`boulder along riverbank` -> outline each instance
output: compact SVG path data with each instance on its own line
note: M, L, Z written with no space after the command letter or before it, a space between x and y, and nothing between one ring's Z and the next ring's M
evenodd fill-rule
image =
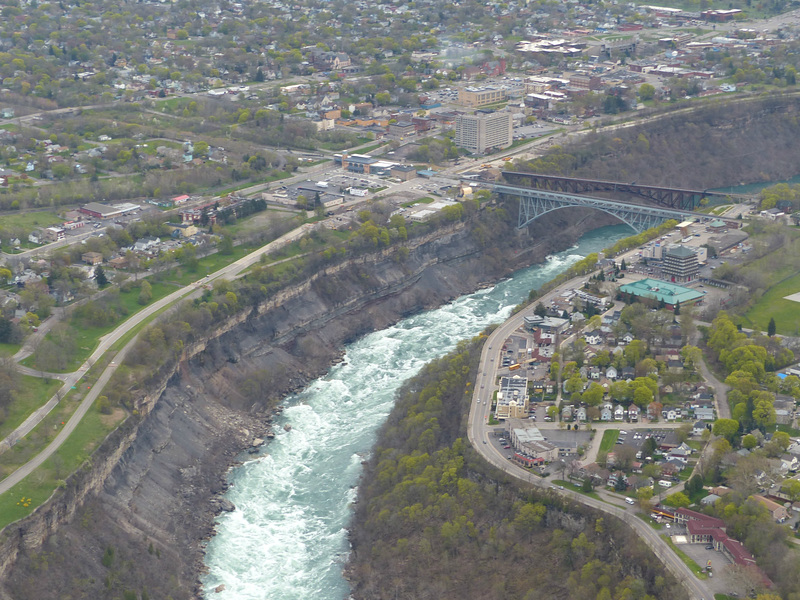
M104 443L82 476L83 494L68 480L66 489L51 500L59 509L44 507L26 519L5 529L0 556L9 566L0 590L2 598L119 598L126 592L136 592L140 598L199 598L205 541L214 533L214 517L222 510L233 510L220 496L227 488L226 474L251 446L268 437L276 402L321 375L340 358L342 345L369 332L379 330L414 312L437 306L503 278L516 269L540 262L549 254L569 247L585 232L615 222L608 215L566 210L552 213L533 224L528 234L516 234L512 224L517 214L489 222L480 213L467 222L453 225L408 243L409 255L402 262L389 250L354 259L280 295L280 300L236 319L180 363L162 389L153 391L152 408L142 417L131 419Z

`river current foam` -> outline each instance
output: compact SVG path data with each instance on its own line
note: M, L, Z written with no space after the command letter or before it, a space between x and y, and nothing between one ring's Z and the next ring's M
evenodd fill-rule
M347 346L345 360L299 394L286 399L274 438L261 455L232 470L229 478L233 485L226 497L236 505L236 511L219 516L216 536L209 542L206 558L208 573L203 580L206 598L224 600L341 600L349 596L349 586L341 574L348 552L347 529L362 465L374 443L377 432L391 410L396 390L425 364L453 349L459 340L476 335L490 324L504 321L532 288L537 288L591 252L596 252L631 233L625 225L598 229L584 236L575 247L547 258L546 262L520 271L495 286L463 297L438 309L420 313ZM225 587L220 593L213 591L222 583ZM291 424L291 429L284 432L283 424Z

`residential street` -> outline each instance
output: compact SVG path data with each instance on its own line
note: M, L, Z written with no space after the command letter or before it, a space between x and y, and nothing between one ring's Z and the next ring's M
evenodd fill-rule
M491 401L497 377L497 359L498 350L507 338L522 325L524 316L531 313L535 304L539 302L546 304L558 294L558 289L550 292L500 325L490 334L483 347L479 367L479 372L470 407L468 422L468 438L478 453L497 468L521 480L556 493L620 518L632 527L663 562L673 575L681 581L693 600L706 600L714 597L703 581L699 580L651 526L636 516L637 508L625 505L623 500L599 490L600 500L556 486L507 459L494 444L489 443L489 433L495 429L486 424L491 410ZM584 278L579 277L562 284L561 288L574 287ZM618 428L619 424L610 424L606 427ZM632 428L630 424L625 424L625 428ZM683 489L676 485L673 490ZM595 437L601 439L603 435L599 434ZM651 423L645 427L654 427Z

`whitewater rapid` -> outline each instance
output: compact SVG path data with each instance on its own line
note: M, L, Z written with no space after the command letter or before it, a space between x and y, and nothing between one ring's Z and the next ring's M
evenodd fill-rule
M219 516L216 534L208 544L206 559L208 572L203 581L206 598L224 600L342 600L349 595L349 586L341 574L348 555L347 529L362 465L374 443L376 433L392 409L395 391L425 364L453 349L458 341L476 335L488 325L506 320L514 306L526 299L530 290L538 287L586 255L607 247L631 232L625 225L599 229L584 236L575 247L547 258L546 262L520 271L495 286L463 297L438 309L420 313L379 332L375 332L346 347L345 361L332 368L328 375L313 382L305 391L284 400L285 409L276 423L276 436L259 456L232 470L229 478L233 486L225 496L236 505L236 511ZM225 588L217 594L214 590L223 583ZM283 424L291 424L291 429L284 432Z

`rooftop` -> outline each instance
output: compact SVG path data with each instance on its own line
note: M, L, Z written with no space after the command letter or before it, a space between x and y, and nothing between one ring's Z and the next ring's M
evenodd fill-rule
M703 297L703 294L695 290L664 281L650 278L640 280L620 286L620 291L637 296L642 297L651 298L659 301L663 301L667 304L673 305L680 303L692 302Z

